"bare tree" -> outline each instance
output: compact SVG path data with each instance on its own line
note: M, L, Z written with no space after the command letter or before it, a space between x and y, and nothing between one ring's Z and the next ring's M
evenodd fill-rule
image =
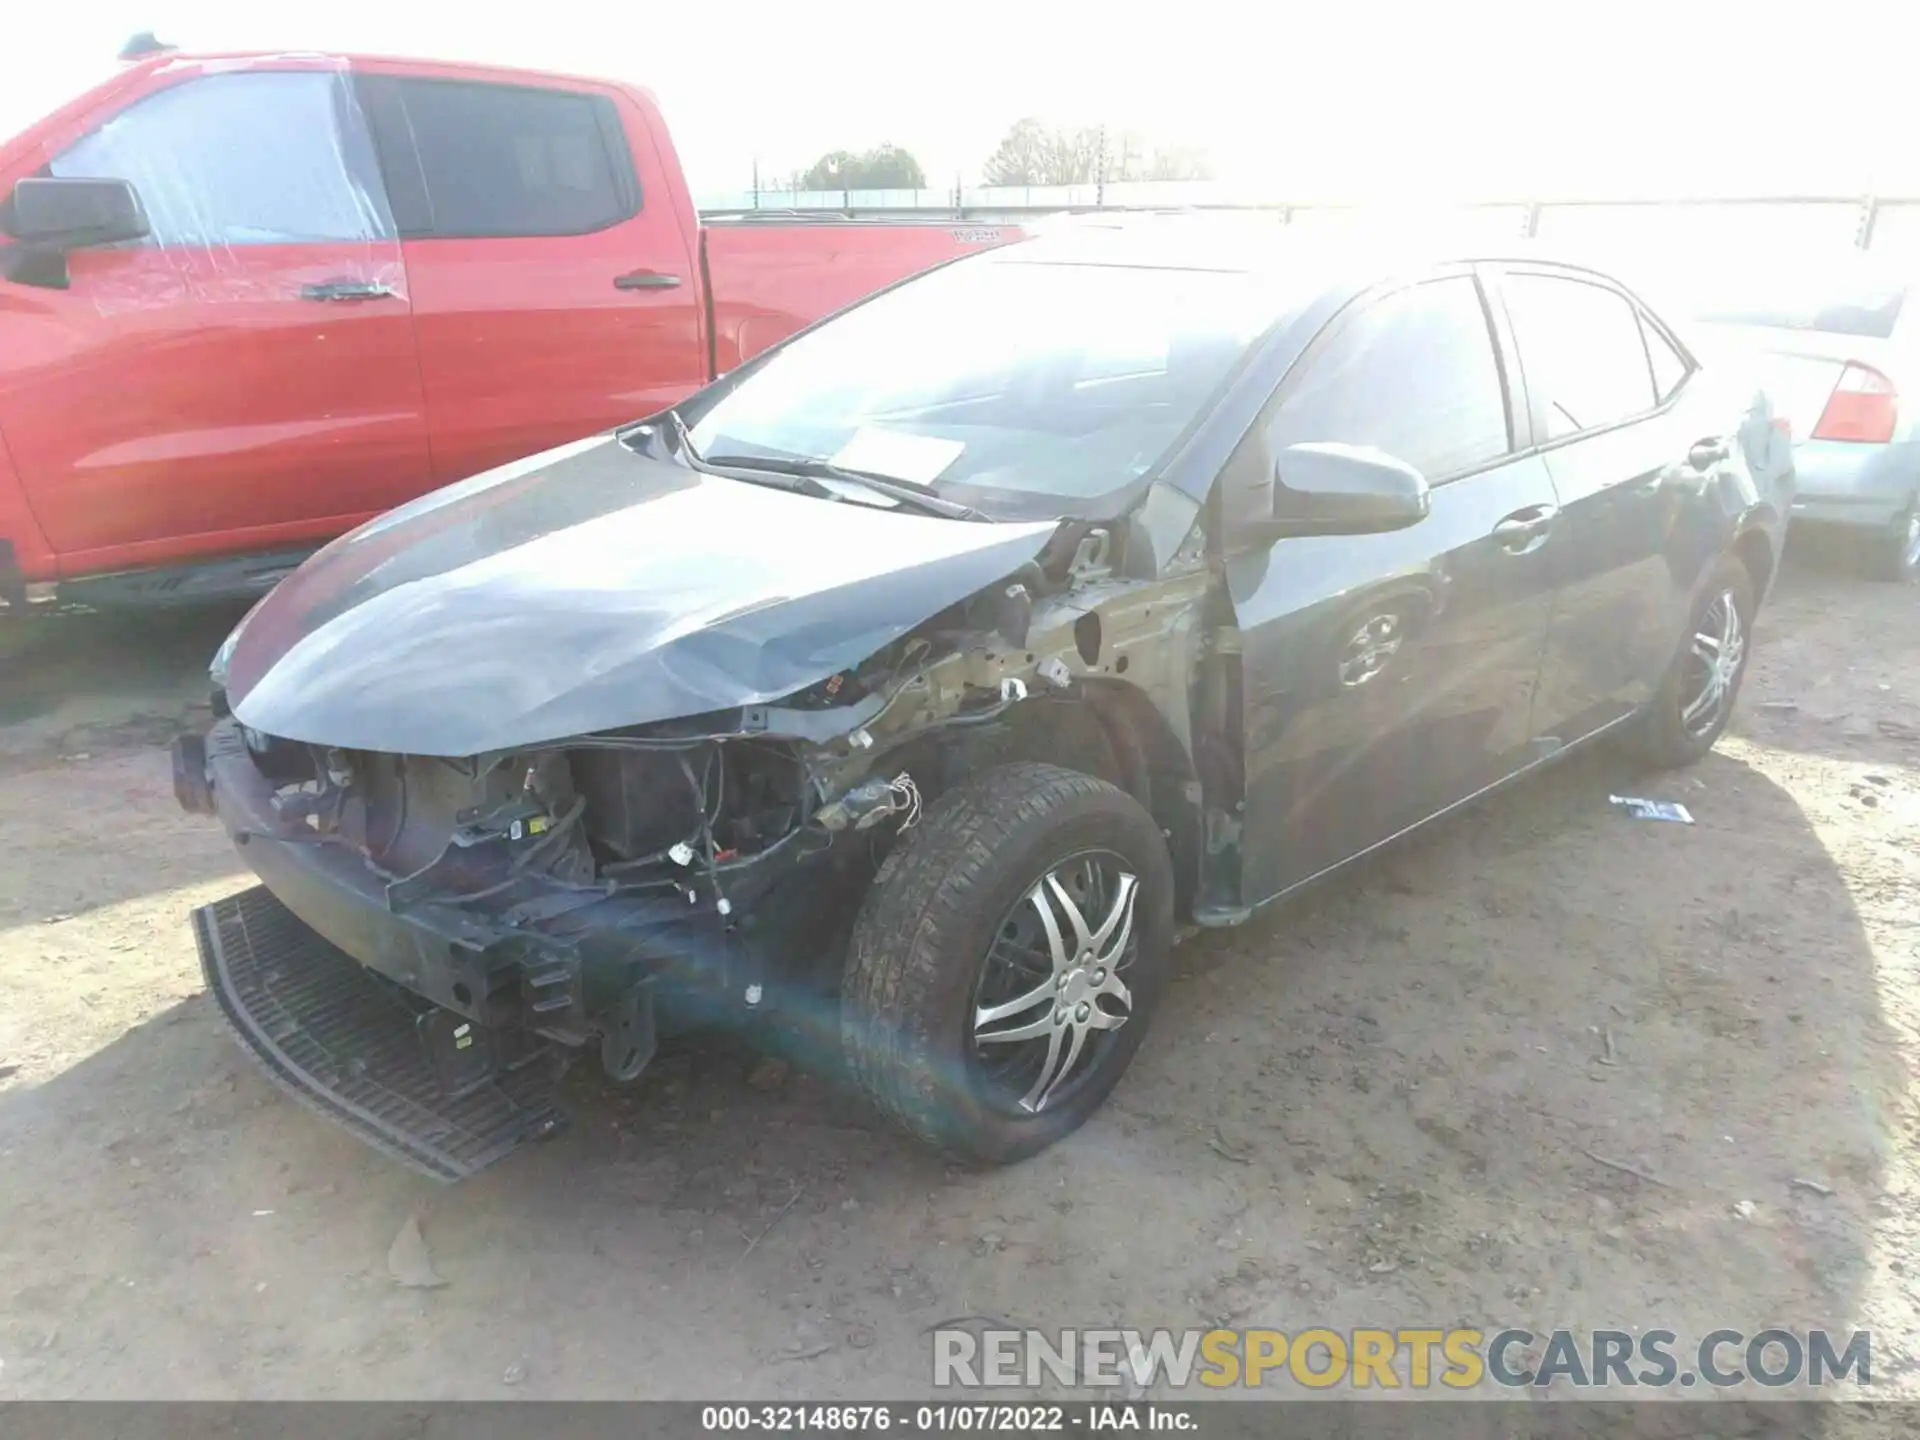
M1054 145L1052 132L1039 119L1027 117L1018 121L1010 128L986 163L984 173L986 184L994 186L1025 186L1051 184Z
M1155 181L1211 180L1214 176L1212 165L1204 152L1194 147L1163 147L1155 150L1147 162L1140 178Z
M1108 132L1105 157L1104 178L1112 183L1142 178L1141 170L1147 155L1146 143L1138 133L1130 129Z
M1102 161L1105 148L1105 133L1098 127L1077 127L1056 131L1053 138L1052 178L1047 183L1058 185L1081 185L1093 183L1101 177Z
M1014 123L984 166L984 179L989 186L1062 186L1133 180L1171 180L1212 178L1203 153L1189 148L1150 147L1137 132L1094 126L1052 128L1031 116Z

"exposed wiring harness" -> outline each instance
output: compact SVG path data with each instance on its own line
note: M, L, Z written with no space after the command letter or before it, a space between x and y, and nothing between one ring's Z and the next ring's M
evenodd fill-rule
M889 792L898 802L898 809L904 810L904 817L897 826L898 831L903 832L913 827L920 818L922 810L921 794L911 775L903 771L886 786Z
M713 770L718 749L716 745L710 753L706 771L696 778L693 767L684 752L676 757L680 768L694 794L696 812L700 817L701 853L705 860L708 881L713 891L715 908L723 917L731 914L732 906L720 882L717 843L712 829L724 798L724 760L719 761L721 772L720 798L714 802L712 811L708 809L707 779Z
M506 877L476 890L437 897L445 903L461 904L492 897L507 890L524 878L535 859L545 855L578 824L585 811L585 797L577 797L551 827L510 859ZM596 892L611 895L615 888L614 882L603 880L585 883L563 880L556 876L549 875L542 878L558 887L583 893ZM389 886L389 892L401 885L418 878L439 863L446 853L445 849L432 863Z

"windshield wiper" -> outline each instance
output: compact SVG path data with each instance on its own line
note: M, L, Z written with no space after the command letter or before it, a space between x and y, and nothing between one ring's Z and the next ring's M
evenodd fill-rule
M943 518L984 522L990 518L968 505L941 497L929 487L872 472L848 469L824 460L806 457L762 456L732 454L695 457L704 465L790 477L799 480L816 482L817 489L809 487L805 493L833 496L837 493L819 482L834 481L858 486L893 499L901 504Z
M692 463L697 464L702 458L691 440L689 428L676 408L670 408L664 412L669 425L672 429L676 448Z

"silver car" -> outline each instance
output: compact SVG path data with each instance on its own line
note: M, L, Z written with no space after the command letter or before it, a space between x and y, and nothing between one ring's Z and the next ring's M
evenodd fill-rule
M1920 569L1920 405L1902 406L1902 394L1920 396L1920 305L1908 304L1908 281L1901 272L1870 255L1851 255L1810 263L1736 267L1692 278L1693 308L1705 335L1749 352L1749 362L1780 413L1791 423L1798 488L1790 515L1795 526L1828 529L1848 536L1871 575L1891 581L1910 581Z

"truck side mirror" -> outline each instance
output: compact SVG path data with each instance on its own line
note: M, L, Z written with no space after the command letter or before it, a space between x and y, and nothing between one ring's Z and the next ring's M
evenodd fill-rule
M1428 483L1416 467L1374 448L1317 442L1292 445L1282 452L1274 466L1271 517L1250 520L1241 527L1247 540L1261 544L1295 536L1376 534L1406 528L1426 518L1432 507Z
M37 248L62 252L142 238L150 232L146 212L133 186L125 180L31 177L19 180L13 189L10 231L18 239Z
M8 207L7 231L19 244L8 249L6 270L10 279L51 288L65 288L68 282L65 256L69 251L143 238L150 232L148 218L133 184L121 179L30 177L15 182Z

